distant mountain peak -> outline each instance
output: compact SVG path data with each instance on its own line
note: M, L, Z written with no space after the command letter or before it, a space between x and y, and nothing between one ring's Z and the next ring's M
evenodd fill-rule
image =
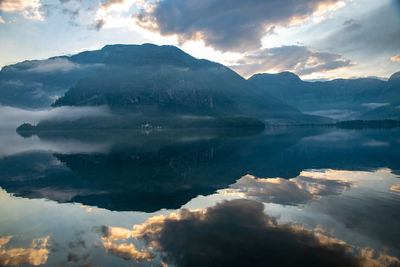
M400 80L400 71L398 72L397 72L391 75L389 79L389 81Z
M287 71L283 71L285 72L281 72L276 75L278 75L282 77L285 77L289 79L300 80L301 80L299 76L294 73Z
M253 75L249 80L256 79L265 79L263 78L285 81L298 82L302 81L299 76L294 73L287 71L282 72L273 74L269 73L261 73Z
M177 47L170 45L165 45L159 46L154 44L146 43L141 45L121 44L106 45L101 50L85 51L71 57L72 60L79 63L102 64L125 66L128 66L161 65L159 64L183 67L201 67L205 65L207 66L211 64L211 62L204 60L198 60ZM212 63L213 66L220 66L216 63Z
M179 51L183 51L180 49L172 45L158 45L150 43L145 43L141 44L114 44L106 45L100 50L111 50L120 51L134 49L142 49L142 50L147 48L150 49L173 49Z

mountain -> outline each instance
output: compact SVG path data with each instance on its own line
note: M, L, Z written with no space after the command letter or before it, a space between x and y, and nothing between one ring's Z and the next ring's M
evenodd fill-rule
M365 119L374 120L383 118L388 119L395 119L400 120L400 72L396 72L388 79L387 86L382 94L382 95L386 100L386 104L366 112L360 116L360 119Z
M332 118L341 120L350 119L400 119L400 109L398 108L400 104L400 72L393 74L388 81L384 81L372 78L348 79L337 79L330 81L307 82L302 80L295 74L288 72L284 72L276 74L256 74L247 79L266 93L275 97L283 101L305 113L331 117Z
M93 76L82 79L55 102L53 106L109 105L113 111L134 112L159 115L172 114L206 116L234 116L238 115L253 117L263 120L311 120L311 117L304 116L297 110L270 95L263 93L256 87L228 68L220 64L205 60L200 60L193 57L173 46L158 46L150 44L142 45L118 45L106 46L100 51L87 52L77 55L79 58L92 59L94 63L101 63L106 65Z
M206 60L195 58L173 46L159 46L151 44L141 45L108 45L100 50L83 52L65 59L77 66L91 66L97 70L80 79L61 97L52 104L53 107L70 106L108 106L114 115L112 118L86 119L68 123L56 120L39 123L38 127L44 129L89 128L123 128L135 128L145 125L179 128L184 127L257 127L265 122L294 123L311 123L326 122L326 119L316 116L305 115L296 109L262 91L251 83L230 69L220 64Z

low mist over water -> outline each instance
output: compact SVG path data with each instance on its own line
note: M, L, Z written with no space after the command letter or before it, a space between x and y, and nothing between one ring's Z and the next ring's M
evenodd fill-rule
M1 115L0 120L0 124L2 125L1 130L9 129L16 130L14 129L23 123L35 124L43 120L55 119L58 120L75 120L84 117L88 117L105 116L110 115L110 111L106 106L96 107L67 107L69 106L55 108L39 109L34 109L30 110L7 106L0 106L0 111Z

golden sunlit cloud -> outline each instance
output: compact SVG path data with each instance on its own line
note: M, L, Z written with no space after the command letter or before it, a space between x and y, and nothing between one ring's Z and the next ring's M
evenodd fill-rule
M134 237L135 231L126 228L118 227L112 227L104 226L101 228L102 236L101 241L107 253L110 253L126 260L134 260L138 262L147 261L151 261L155 256L149 251L143 249L139 251L134 244L125 242L123 243L119 243L120 241L124 241L130 238Z
M325 20L331 16L333 12L347 5L345 3L352 0L345 0L343 1L339 1L323 2L319 4L316 10L312 15L312 19L314 23L319 23Z
M368 175L371 175L371 173L366 171L353 171L339 170L328 169L324 170L306 170L301 172L299 176L304 176L321 179L332 180L340 180L348 182L353 181L357 181L360 177ZM383 176L390 175L390 172L391 173L389 169L379 169L372 174L375 176Z
M239 193L245 196L245 198L254 199L266 203L273 203L291 205L296 205L305 203L311 200L318 200L324 196L341 194L344 191L355 185L344 179L329 177L313 177L302 174L299 176L291 179L273 178L265 179L261 178L257 178L251 175L246 175L241 178L234 184L230 186L230 191L226 192L233 194Z
M0 237L0 249L3 249L1 248L11 240L12 236L8 236L4 237Z
M400 54L393 56L390 58L391 61L396 62L400 62Z
M390 190L396 192L400 193L400 184L395 184L397 185L392 185L390 188Z
M93 211L93 207L85 205L80 205L80 207L85 209L87 213L88 212L92 212Z
M294 258L285 262L298 261L307 261L311 259L306 255L314 254L316 258L311 260L314 264L321 262L334 262L339 266L397 266L400 259L367 247L360 247L349 244L333 236L334 231L327 229L320 225L314 229L310 229L298 224L279 224L275 218L264 213L264 205L255 201L243 199L238 199L231 201L224 201L203 210L192 210L182 209L169 215L153 216L142 224L134 225L133 229L104 226L102 230L102 242L107 251L126 260L151 261L155 259L156 253L161 253L161 259L176 265L187 265L194 262L205 266L211 262L219 262L221 265L234 262L239 265L241 261L248 263L252 259L259 263L267 259L276 260L282 264L286 259L280 257L274 258L269 253L282 253L286 251ZM126 238L132 238L145 243L146 249L138 250L131 240L127 242ZM234 253L226 253L220 244L225 244ZM324 251L324 257L319 258L321 251Z
M0 237L0 266L18 266L26 264L37 265L45 264L51 251L47 248L48 246L48 241L50 237L48 236L40 238L33 239L30 248L10 248L8 249L4 248L9 242L12 238L12 236L5 237Z
M115 227L107 227L103 229L104 236L108 239L115 240L123 240L132 237L132 230L126 229L127 228Z
M134 260L138 262L146 261L150 262L154 257L155 256L148 251L142 250L137 250L136 246L134 244L130 243L126 243L118 244L109 240L103 237L102 241L103 245L105 248L107 253L110 253L115 255L126 260Z
M4 0L0 2L0 10L4 12L18 12L22 14L24 18L34 20L41 21L45 20L44 19L43 15L40 9L42 5L40 1L41 0Z

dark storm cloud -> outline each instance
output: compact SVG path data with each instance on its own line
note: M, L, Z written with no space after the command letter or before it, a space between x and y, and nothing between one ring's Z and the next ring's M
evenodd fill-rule
M155 2L152 7L146 9L142 9L136 17L139 25L146 29L165 35L177 34L181 42L200 39L204 41L206 45L210 45L219 50L224 51L247 51L259 48L261 44L261 38L276 26L286 26L305 20L317 10L320 12L326 11L326 5L338 3L338 0L271 0L267 1L263 0L251 0L247 1L239 0L194 0L190 1L182 0L164 0Z
M163 253L165 262L182 266L313 266L363 266L367 260L348 254L350 247L334 239L320 236L311 231L288 224L278 224L276 219L265 214L263 204L250 200L240 199L220 203L203 211L196 211L182 210L178 216L150 220L139 228L134 228L136 237L143 240Z
M254 54L245 56L239 61L237 65L231 66L233 69L246 76L259 72L264 72L269 70L280 71L292 71L299 75L305 75L317 72L322 72L336 69L344 67L348 67L352 65L351 61L343 58L341 55L325 52L313 51L304 46L299 46L294 45L290 46L286 46L263 49Z

